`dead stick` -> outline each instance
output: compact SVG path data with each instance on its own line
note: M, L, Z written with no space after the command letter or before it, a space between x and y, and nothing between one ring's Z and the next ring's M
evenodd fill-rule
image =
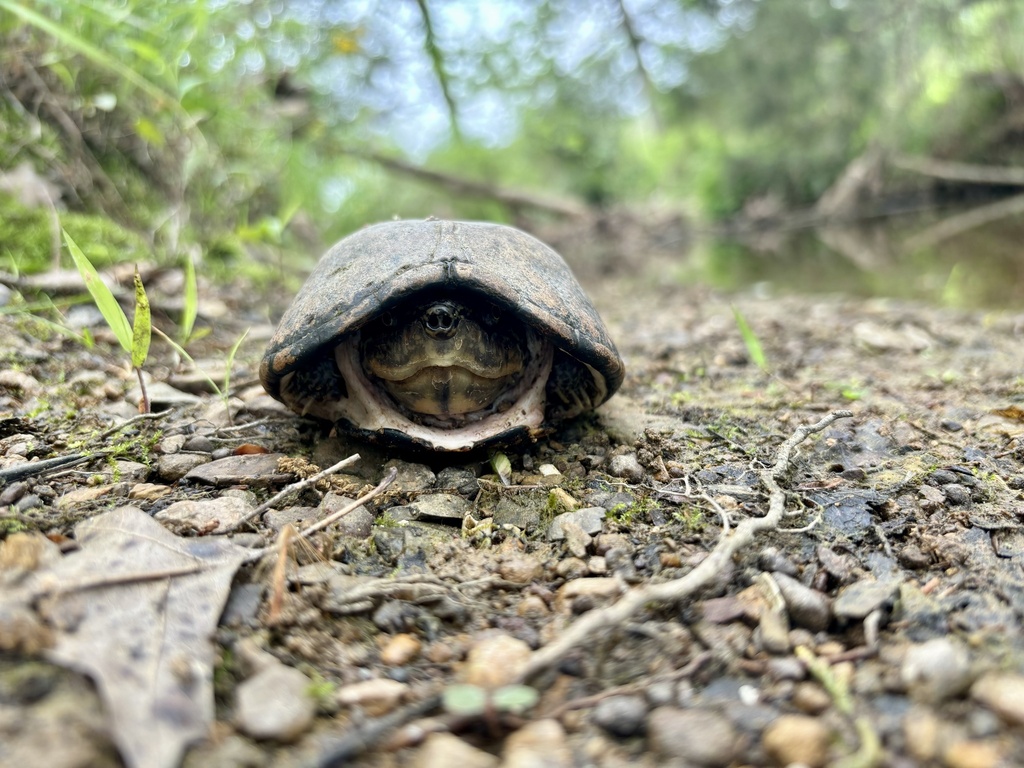
M731 534L723 534L707 558L685 577L629 590L616 604L589 612L569 627L556 641L536 651L518 677L521 682L554 665L572 650L603 629L619 626L650 603L673 603L686 599L711 582L724 571L735 553L749 544L759 532L777 528L785 513L785 492L778 483L790 463L794 449L812 434L822 431L838 419L852 417L851 411L834 411L813 425L802 425L780 446L774 466L760 471L761 481L769 492L769 509L763 517L746 519L739 523Z
M231 526L221 532L228 533L238 530L243 524L267 511L282 500L303 490L314 485L321 480L336 473L360 459L360 454L354 454L345 459L311 477L296 482L284 488L273 497L242 517Z
M320 530L381 494L395 479L397 475L397 468L392 467L382 481L370 491L343 508L333 513L326 518L314 524L299 532L299 538L305 538ZM251 562L281 549L289 542L281 540L267 547L256 550L246 558L246 562ZM358 454L349 459L359 459ZM338 467L346 462L342 462L331 469Z

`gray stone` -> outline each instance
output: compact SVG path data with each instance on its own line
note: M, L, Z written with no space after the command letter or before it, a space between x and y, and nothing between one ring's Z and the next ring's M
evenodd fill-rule
M276 533L280 532L286 525L292 525L297 531L317 521L318 509L311 507L290 507L282 510L269 510L262 517L263 523Z
M891 605L899 588L899 582L895 580L879 581L862 580L854 583L840 590L833 604L833 611L836 617L843 619L861 620L868 616L873 610Z
M182 446L182 450L201 453L211 453L215 450L216 446L209 437L202 435L193 435L186 440Z
M174 503L154 515L155 519L162 521L171 521L188 524L198 529L218 534L224 532L252 511L252 507L239 497L223 496L218 498L195 500L186 500ZM209 529L216 524L212 531Z
M566 538L564 527L566 522L571 521L577 525L585 534L595 535L601 532L606 514L606 510L601 507L590 507L561 514L555 517L548 530L548 541L559 541Z
M332 524L332 528L344 535L359 538L366 538L370 536L374 519L374 515L361 504L349 512ZM355 499L334 493L327 493L320 504L319 518L324 518L350 505Z
M496 768L499 764L498 758L469 744L451 733L437 732L429 735L417 752L411 763L412 768L450 768L455 765L461 768Z
M811 589L785 573L777 572L772 575L786 604L787 610L791 621L798 626L804 627L812 631L821 631L828 626L830 615L829 601L828 597L820 592Z
M667 758L673 758L703 766L726 766L735 760L740 752L740 737L733 725L719 713L710 710L692 709L684 710L671 707L661 707L651 712L647 721L647 731L650 744L654 751Z
M275 662L270 664L237 687L235 695L235 720L240 730L256 739L270 739L287 742L292 741L310 728L316 713L316 701L308 694L312 681L296 669Z
M970 695L972 699L993 711L1006 721L1018 726L1024 725L1024 676L1017 674L990 672L978 679L971 688Z
M634 483L638 483L642 481L644 476L644 471L638 460L636 455L632 453L612 456L609 462L609 473L614 476L623 478Z
M396 521L430 521L459 522L472 511L472 504L461 496L450 494L428 494L419 497L407 505L393 507L388 510L390 517Z
M647 715L648 709L647 703L643 697L638 695L622 695L610 697L601 701L594 710L593 715L594 722L604 730L618 737L627 738L642 732Z
M497 503L492 519L494 525L499 527L509 525L524 531L532 530L540 524L542 512L545 508L547 494L545 492L543 502L537 500L535 496L531 494L502 497Z
M951 483L942 486L942 490L945 496L947 503L954 506L959 506L968 504L971 500L971 495L969 490L965 486L958 483Z
M278 461L284 454L248 454L250 455L231 456L206 463L196 467L187 473L184 478L187 481L217 486L226 486L238 484L246 484L256 486L262 486L287 483L294 479L293 475L278 471Z
M474 498L479 491L479 485L476 474L473 470L463 467L447 467L438 472L434 485L439 490L454 491L468 498Z
M901 668L901 677L911 696L917 699L931 703L938 703L958 695L967 689L971 682L970 662L966 648L946 637L933 639L921 644L913 646L907 650Z
M424 490L433 486L436 479L435 473L425 465L397 460L393 460L384 465L384 472L393 467L397 469L397 475L392 487L408 492L412 492Z
M184 477L192 470L201 465L209 462L211 458L209 454L185 452L164 454L158 458L156 468L158 477L165 482L174 482Z
M572 751L569 746L565 732L560 723L554 719L548 718L532 721L508 736L503 752L502 768L571 768L574 764Z

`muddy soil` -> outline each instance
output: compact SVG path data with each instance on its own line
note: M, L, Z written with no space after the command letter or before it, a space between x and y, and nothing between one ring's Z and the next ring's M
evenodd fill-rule
M75 523L123 505L138 507L184 537L215 535L239 502L250 511L314 465L323 468L358 450L360 462L253 519L234 539L246 547L273 543L289 523L301 528L397 469L396 482L360 512L298 546L240 569L216 633L215 722L184 758L187 766L391 765L895 765L995 766L1024 764L1024 379L1021 368L1024 315L953 311L901 303L825 297L722 296L700 288L659 285L660 277L624 277L588 286L629 366L624 389L594 417L583 418L536 445L510 450L511 484L502 483L488 457L402 456L326 434L274 404L254 381L255 364L272 328L242 296L205 289L207 306L224 308L196 356L219 380L228 348L246 326L253 327L234 364L231 400L220 399L158 342L148 365L158 419L132 422L134 381L99 325L92 351L21 316L0 316L0 470L86 453L80 464L10 479L0 490L0 536L39 532L73 552ZM86 678L47 663L45 647L28 647L0 630L0 765L109 766L122 764L103 701ZM798 447L783 478L788 513L778 530L761 533L686 601L650 605L592 635L527 680L526 699L517 684L534 653L555 643L575 623L620 601L629 590L686 577L745 520L767 514L767 493L761 474L793 431L839 408L853 411ZM254 715L244 687L270 666L302 672L306 684L261 694ZM756 365L733 310L739 310L763 347L764 365ZM203 512L171 506L184 500L222 503Z

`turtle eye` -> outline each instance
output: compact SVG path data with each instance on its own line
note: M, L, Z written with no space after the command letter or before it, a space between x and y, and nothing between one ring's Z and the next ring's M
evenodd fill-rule
M383 312L379 317L379 321L386 327L393 327L396 323L395 319L390 312Z

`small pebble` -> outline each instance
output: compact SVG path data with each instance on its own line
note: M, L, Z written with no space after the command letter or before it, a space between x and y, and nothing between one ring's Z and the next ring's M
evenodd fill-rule
M361 504L347 513L332 524L331 528L343 535L361 539L367 538L371 535L374 515ZM327 493L321 501L316 519L323 519L336 512L351 505L354 499L334 493Z
M820 592L811 589L785 573L777 572L773 576L785 602L789 616L793 623L815 632L825 629L828 625L830 617L830 609L828 597Z
M606 510L601 507L590 507L570 512L562 513L554 518L548 530L547 537L549 541L559 541L567 538L565 526L570 522L575 523L585 534L594 535L601 532L606 514Z
M40 382L32 376L22 371L7 368L0 370L0 389L4 389L15 392L24 398L31 397L39 393L42 388Z
M911 696L917 699L931 703L937 703L956 696L965 691L971 683L970 661L966 649L958 643L946 637L933 639L921 644L912 646L907 650L901 668L901 678Z
M437 478L434 472L425 465L397 460L393 460L384 465L385 472L394 466L397 470L397 474L392 487L408 492L422 491L433 486Z
M631 453L612 456L609 462L609 473L614 476L623 478L634 483L638 483L642 481L644 476L644 471L638 460L636 455Z
M915 759L923 763L932 762L938 753L944 726L934 712L930 709L922 707L915 707L908 712L903 719L902 728L907 751Z
M213 533L222 533L252 511L252 507L242 499L229 496L222 496L217 498L194 500L187 500L176 502L155 514L154 518L161 521L171 521L187 524L199 530L208 530Z
M612 577L579 578L569 581L559 588L556 595L556 608L561 611L567 611L573 602L581 598L586 598L590 600L596 605L608 602L616 598L621 594L623 587L619 579Z
M573 556L577 558L585 558L592 541L591 536L580 527L575 520L565 520L561 526L561 530L567 551Z
M389 666L402 666L410 662L421 652L422 644L418 638L405 632L390 638L382 649L380 656L382 663Z
M16 511L20 513L24 513L30 510L43 507L45 502L36 494L27 494L18 499L14 506Z
M384 678L376 678L347 685L340 688L335 692L335 701L342 706L358 706L370 717L378 717L394 710L402 700L408 691L408 685L397 681Z
M555 719L541 719L529 722L523 727L512 733L506 738L502 756L502 768L571 768L574 764L572 751L569 746L565 732L561 724Z
M524 618L542 618L548 615L550 612L546 602L538 596L534 595L528 595L521 600L517 606L516 611L517 615Z
M715 711L696 709L685 710L672 707L661 707L651 712L647 720L647 734L652 749L667 759L673 758L703 766L726 766L733 762L742 749L740 736L729 720Z
M792 704L802 712L811 715L817 715L828 709L832 703L831 698L827 692L816 683L808 682L802 682L795 687L792 698Z
M459 768L496 768L499 764L499 759L495 756L471 745L452 734L438 731L428 736L411 761L412 768L451 768L455 766Z
M1019 726L1024 724L1024 675L992 672L984 675L975 682L970 691L971 698L997 714L1005 720Z
M199 453L212 453L216 446L209 438L204 435L193 435L185 440L180 450Z
M642 732L648 710L647 703L641 695L621 695L609 697L599 702L593 713L593 720L598 726L615 736L623 738L628 738Z
M576 557L569 557L559 560L555 568L556 574L560 577L569 580L576 580L587 575L589 573L586 561Z
M947 503L954 506L961 506L969 503L971 499L970 491L964 486L958 483L951 483L942 486L942 490L945 496Z
M795 564L775 547L766 547L760 553L758 557L758 563L762 570L770 572L780 572L795 578L799 573Z
M312 681L298 670L279 663L272 663L239 685L235 692L235 713L236 723L240 730L255 739L269 739L286 742L292 741L311 727L316 711L316 702L308 694Z
M204 453L191 453L180 452L166 454L159 457L156 464L157 477L166 482L174 482L182 478L193 469L210 461L211 457Z
M948 768L997 768L997 766L1006 765L1002 761L1002 750L996 742L966 740L952 743L943 752L943 764Z
M544 568L543 562L537 556L520 553L514 553L503 558L498 568L499 575L505 580L519 584L528 584L536 582L543 576Z
M895 597L900 583L895 580L876 581L862 580L849 585L841 589L834 602L832 608L835 615L840 618L847 619L862 620L875 610L891 604Z
M830 729L817 718L804 715L782 715L773 721L765 730L762 737L762 745L767 753L775 762L785 766L796 764L817 768L826 764L828 759L828 750L832 735Z
M515 682L531 655L531 648L523 641L503 633L489 635L478 641L470 648L461 673L462 682L490 689L498 688Z

